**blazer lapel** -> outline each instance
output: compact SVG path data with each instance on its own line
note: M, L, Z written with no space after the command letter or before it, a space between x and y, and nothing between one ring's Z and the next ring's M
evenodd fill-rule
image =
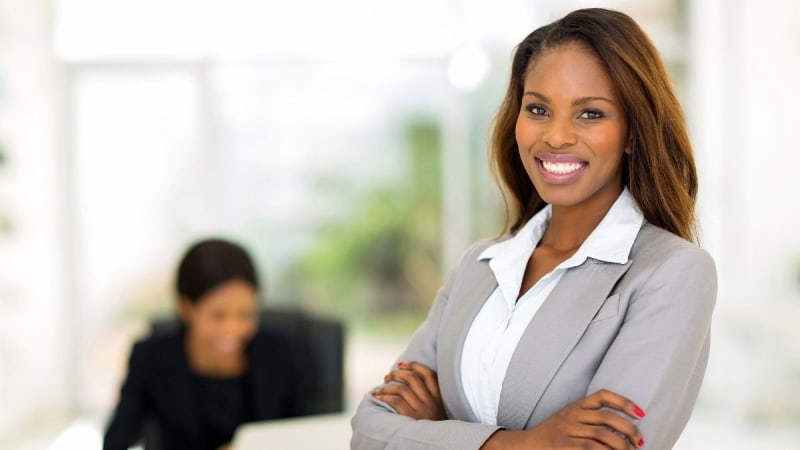
M461 281L455 283L450 296L450 301L444 312L443 324L440 330L437 355L438 376L440 381L439 385L450 417L473 422L477 420L465 396L461 376L461 360L464 341L473 320L486 300L497 285L494 275L486 261L476 261L473 270L465 270L461 277Z
M605 263L590 259L581 266L568 270L534 316L520 340L510 362L503 382L498 411L498 424L513 429L524 429L532 415L543 393L565 359L580 338L618 280L629 269L630 263L622 264Z

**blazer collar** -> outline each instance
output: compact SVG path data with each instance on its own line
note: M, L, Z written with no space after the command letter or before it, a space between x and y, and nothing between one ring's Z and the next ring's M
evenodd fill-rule
M547 386L580 338L618 280L630 268L630 261L624 264L603 263L589 258L582 266L568 270L534 316L521 338L509 364L503 383L498 410L498 424L512 429L524 429Z

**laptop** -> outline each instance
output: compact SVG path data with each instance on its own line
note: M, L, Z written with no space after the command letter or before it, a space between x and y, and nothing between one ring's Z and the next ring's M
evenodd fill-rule
M351 434L350 420L352 416L346 413L339 413L250 423L240 426L234 435L232 450L306 450L349 450Z

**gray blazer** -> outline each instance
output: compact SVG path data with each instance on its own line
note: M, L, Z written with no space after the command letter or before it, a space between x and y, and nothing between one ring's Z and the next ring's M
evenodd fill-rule
M498 426L479 424L466 400L460 375L461 355L466 334L474 317L497 284L487 262L476 258L492 241L479 242L469 250L439 292L425 321L420 325L399 360L418 361L437 370L441 393L449 420L436 422L403 417L367 393L352 420L351 449L477 449L499 428L517 430L531 428L570 403L604 387L632 399L646 411L646 417L638 422L648 449L671 449L688 421L700 387L708 358L710 321L716 298L716 269L709 253L666 231L645 222L639 232L626 265L588 259L583 265L568 270L532 319L513 354L502 387L498 411Z

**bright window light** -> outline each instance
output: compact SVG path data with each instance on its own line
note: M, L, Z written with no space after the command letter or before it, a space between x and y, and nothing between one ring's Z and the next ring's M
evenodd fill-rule
M454 88L460 91L467 92L472 91L478 87L485 78L489 71L490 67L490 59L486 52L482 48L475 46L467 46L459 49L454 52L449 61L448 68L448 77L449 81Z

